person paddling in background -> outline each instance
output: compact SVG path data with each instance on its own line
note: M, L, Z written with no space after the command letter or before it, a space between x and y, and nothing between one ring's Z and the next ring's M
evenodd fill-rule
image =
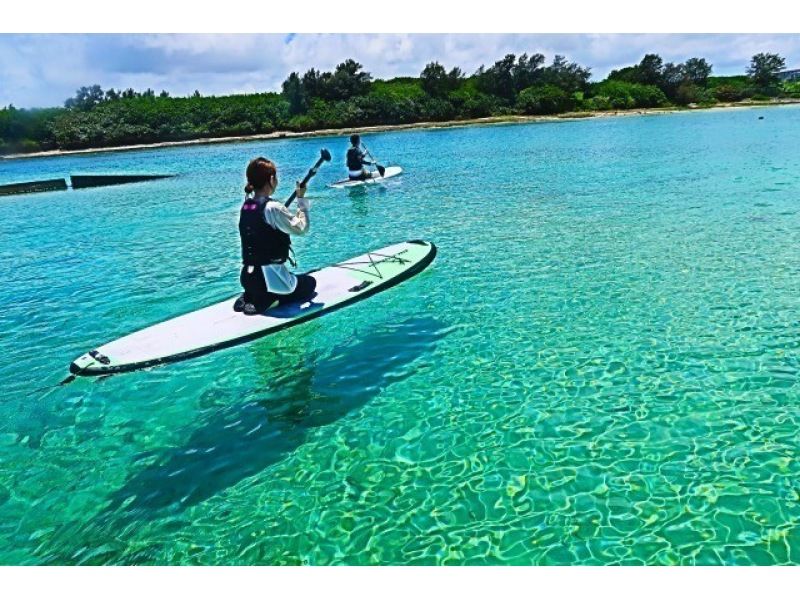
M271 198L278 184L276 165L262 156L251 161L246 170L247 184L245 188L245 200L241 208L239 220L243 264L240 281L244 291L234 304L234 310L249 315L257 315L276 305L306 301L315 295L316 280L308 274L295 275L286 267L285 262L290 260L291 242L290 235L303 235L308 232L310 224L309 216L310 202L304 197L306 188L297 186L297 211L293 214L280 202Z
M364 180L370 178L372 174L364 167L367 165L373 165L373 162L366 160L366 152L361 147L361 140L359 134L353 134L350 138L351 146L348 150L346 155L348 172L350 180Z

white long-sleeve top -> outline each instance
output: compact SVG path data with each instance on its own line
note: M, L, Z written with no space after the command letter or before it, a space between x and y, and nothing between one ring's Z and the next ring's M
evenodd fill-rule
M265 222L270 226L287 234L299 236L306 234L311 226L307 206L303 207L298 201L298 210L293 214L279 201L268 201L265 206L263 213ZM261 266L265 278L268 290L273 293L283 295L292 293L295 289L297 284L297 277L283 264L270 264Z

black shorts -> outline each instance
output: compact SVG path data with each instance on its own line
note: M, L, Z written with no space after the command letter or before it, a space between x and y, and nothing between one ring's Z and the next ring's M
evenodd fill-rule
M266 310L276 299L280 305L305 301L315 296L316 280L313 276L306 274L297 275L297 286L291 294L278 294L270 292L267 287L262 268L257 266L253 267L252 272L248 272L249 266L243 266L240 275L240 282L244 290L244 302L253 304L258 311Z

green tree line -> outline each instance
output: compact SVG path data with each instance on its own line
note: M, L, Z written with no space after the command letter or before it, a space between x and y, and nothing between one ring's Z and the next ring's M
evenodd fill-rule
M25 110L9 106L0 110L0 154L55 149L77 149L237 135L435 121L462 120L481 117L515 115L546 115L580 111L602 111L675 106L710 105L747 99L763 100L778 97L800 97L800 83L781 82L778 74L785 69L785 59L776 54L763 53L754 55L743 76L714 77L711 64L697 56L680 63L666 63L656 54L646 54L639 63L611 72L603 81L592 82L590 69L557 55L548 63L542 53L516 55L510 54L468 76L456 67L449 70L437 62L429 63L418 76L376 81L356 60L346 60L329 73L311 69L303 74L292 72L283 83L281 92L206 97L197 92L188 97L171 97L167 92L103 89L98 85L81 88L59 108Z

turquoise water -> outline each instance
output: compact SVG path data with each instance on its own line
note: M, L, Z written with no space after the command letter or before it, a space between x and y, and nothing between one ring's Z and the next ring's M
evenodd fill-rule
M363 303L259 341L166 367L58 386L76 355L123 334L236 293L238 262L237 210L247 159L263 154L277 161L285 184L302 175L325 145L342 161L344 139L284 140L0 162L0 183L76 173L170 172L180 177L145 184L0 198L0 563L26 564L403 564L800 563L800 466L797 459L800 397L800 107L785 107L369 135L367 142L378 156L407 170L384 189L333 191L322 185L343 175L343 164L326 165L312 185L312 234L295 242L301 269L314 268L404 239L423 238L438 244L438 258L426 272Z

